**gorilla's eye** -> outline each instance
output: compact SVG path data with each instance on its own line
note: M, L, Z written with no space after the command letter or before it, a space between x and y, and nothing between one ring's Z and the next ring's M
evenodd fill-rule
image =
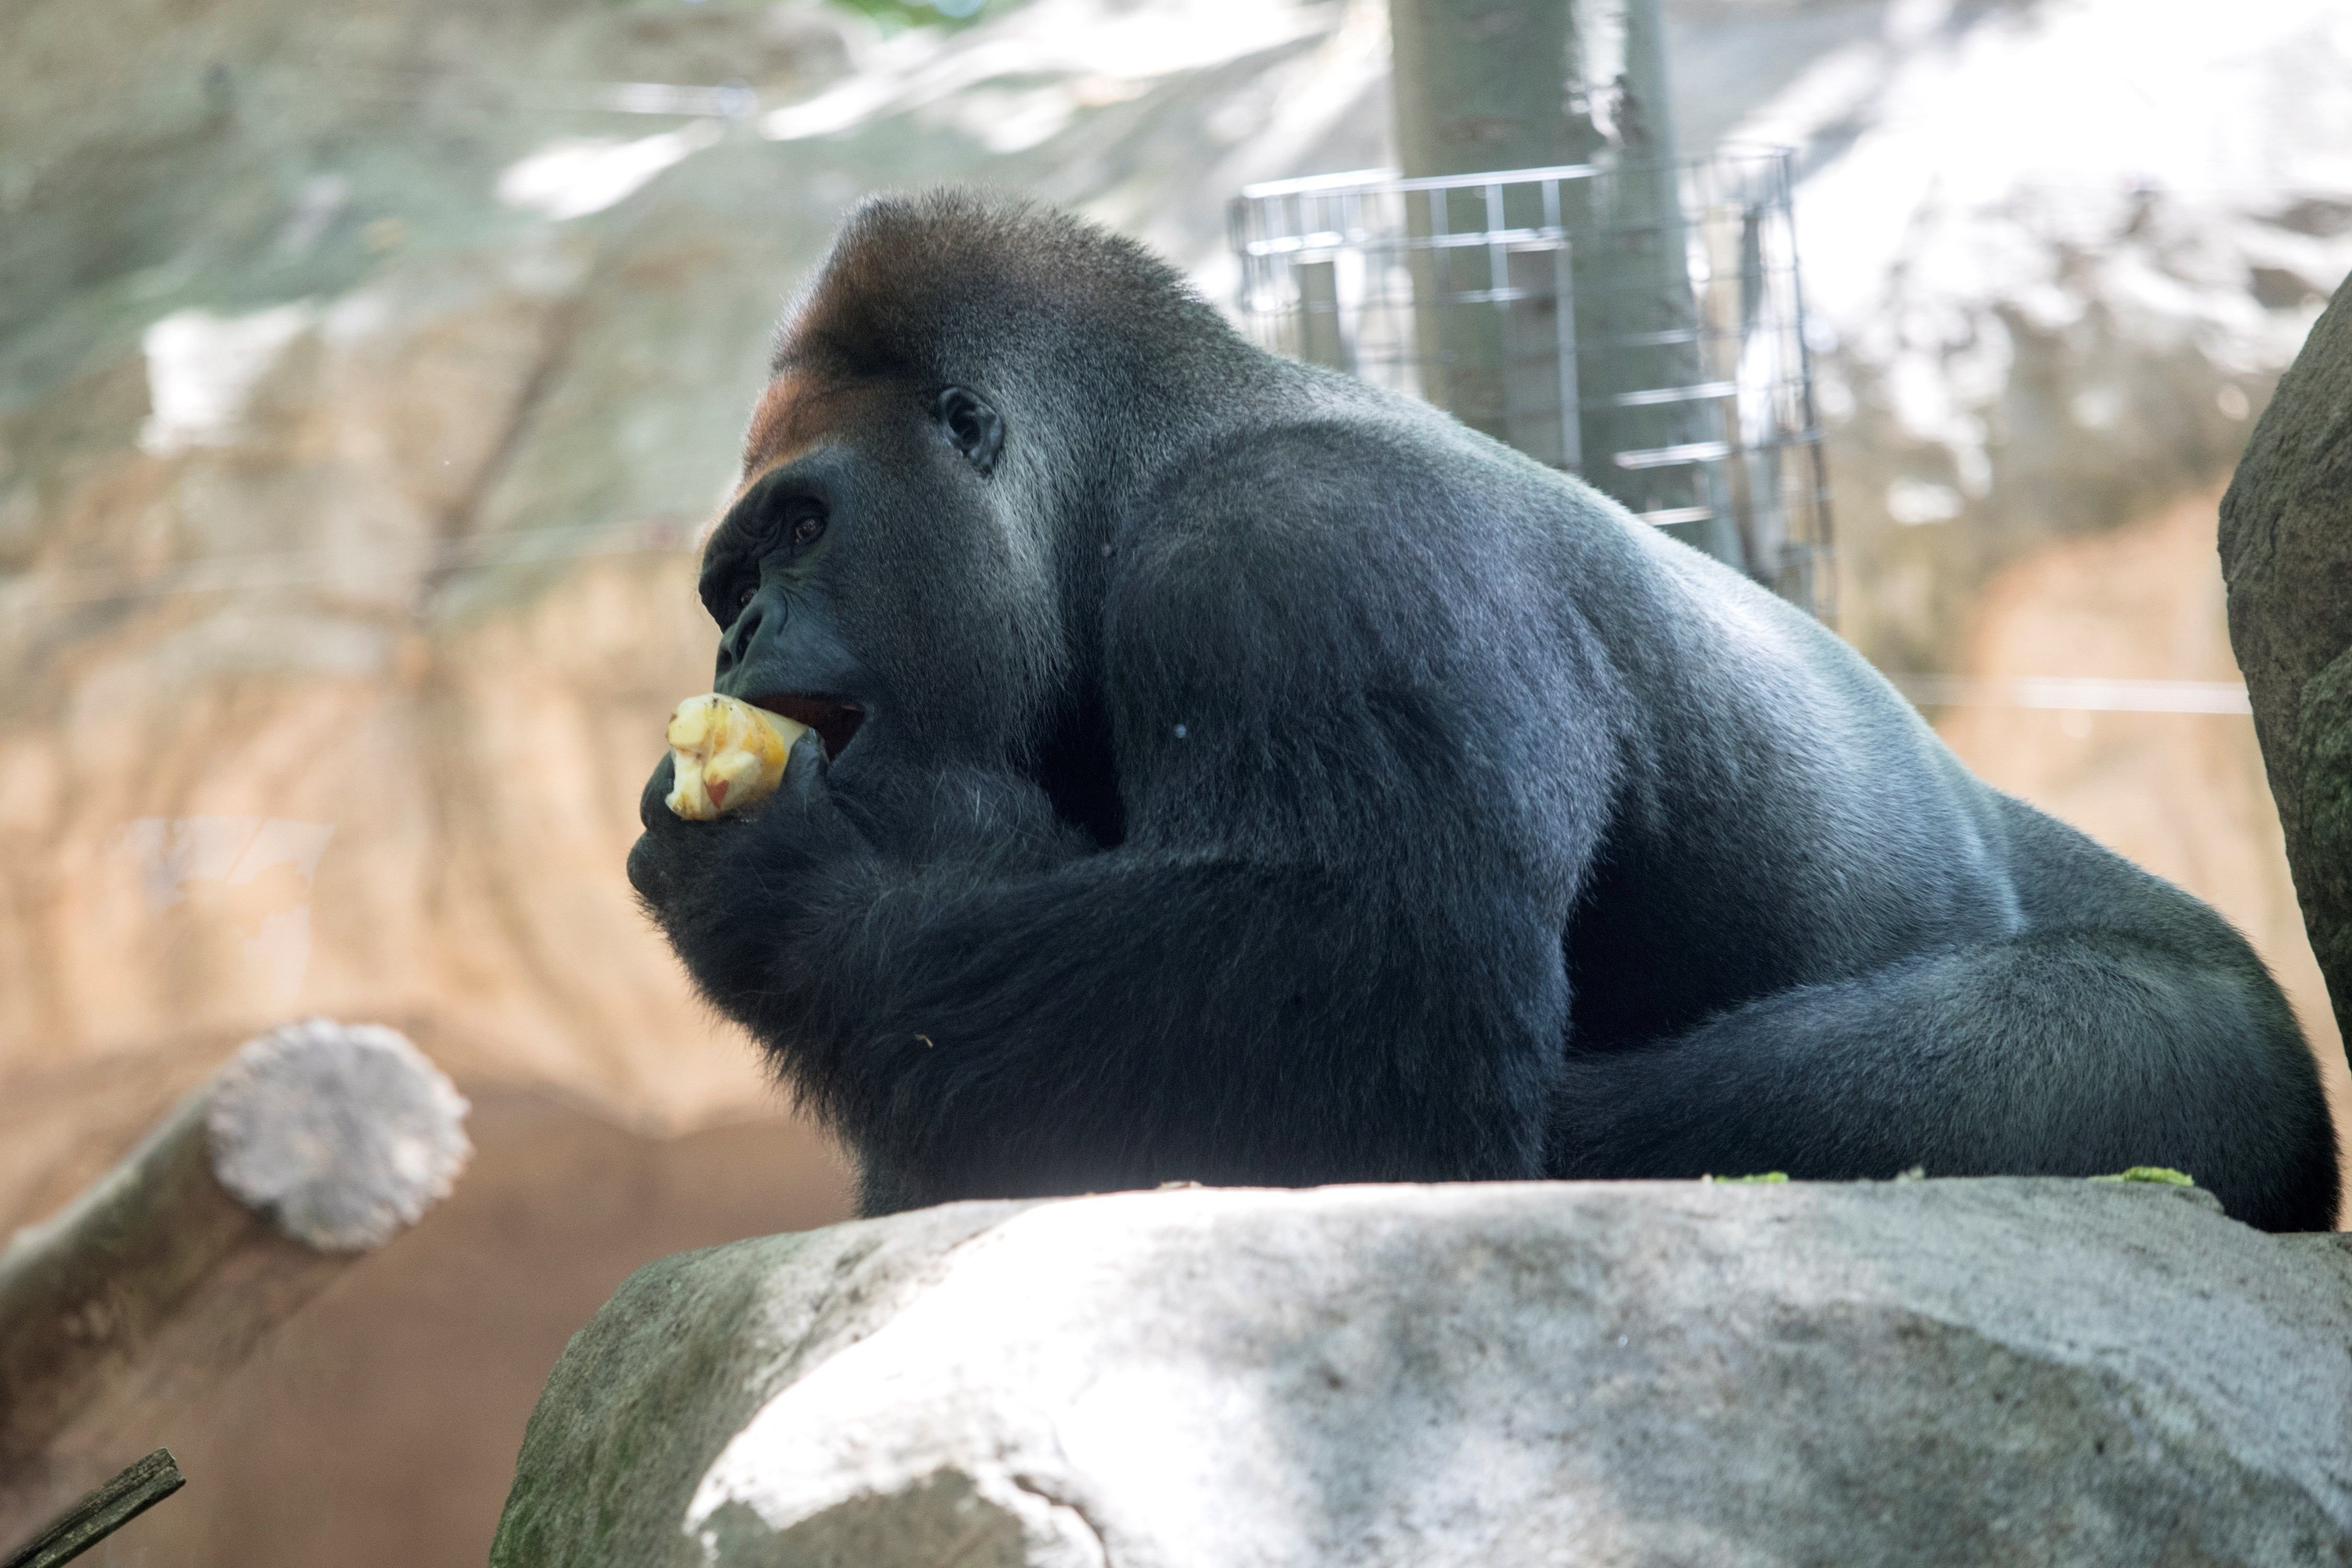
M757 595L760 584L755 581L745 583L735 595L733 607L735 616L740 616Z
M822 514L813 513L802 518L793 525L790 535L793 543L796 545L807 545L822 535L825 528L825 519Z

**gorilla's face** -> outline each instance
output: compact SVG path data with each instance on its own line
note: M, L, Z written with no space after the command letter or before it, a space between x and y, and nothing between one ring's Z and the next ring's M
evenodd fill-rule
M715 689L812 726L835 759L878 751L945 759L992 760L1028 729L1060 658L1052 563L1006 504L998 472L1006 427L988 398L966 387L925 388L883 383L825 386L787 377L772 386L755 418L741 487L705 552L700 596L721 630Z

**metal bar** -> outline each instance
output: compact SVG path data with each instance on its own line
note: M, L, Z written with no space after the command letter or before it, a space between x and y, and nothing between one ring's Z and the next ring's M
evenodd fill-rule
M1539 460L1578 472L1664 470L1633 481L1636 510L1659 526L1737 523L1759 578L1828 617L1831 588L1826 480L1790 212L1791 160L1786 151L1728 149L1700 158L1620 170L1577 164L1403 180L1384 170L1250 185L1243 195L1255 219L1235 234L1244 269L1255 269L1243 310L1255 336L1277 351L1326 360L1335 305L1355 374L1452 409ZM1656 247L1685 248L1691 308L1672 320L1645 320L1635 306L1658 280L1582 265L1597 249ZM1302 270L1337 261L1350 280L1344 304L1330 285L1301 287ZM1497 354L1479 333L1450 338L1445 324L1491 316L1502 336ZM1634 180L1658 184L1657 200L1630 207L1611 196ZM1601 430L1622 419L1654 420L1664 414L1674 428ZM1601 367L1618 357L1626 374L1606 379ZM1675 199L1664 197L1661 170L1671 170Z
M2032 677L2000 679L1931 674L1889 676L1890 683L1916 705L2007 708L2041 710L2248 715L2252 711L2242 682L2048 677Z
M1576 316L1570 245L1564 240L1554 253L1555 302L1558 346L1560 444L1563 466L1570 471L1580 471L1583 465L1576 328ZM1559 181L1552 179L1544 182L1544 216L1547 226L1564 228Z
M1355 187L1410 192L1469 188L1490 182L1533 183L1543 180L1607 179L1637 173L1654 173L1658 164L1631 164L1612 171L1591 164L1559 165L1406 179L1393 169L1380 168L1259 183L1244 186L1241 194L1244 199L1259 200ZM1778 146L1749 146L1678 161L1686 170L1700 165L1727 165L1736 169L1767 171L1787 156L1789 149Z
M1717 460L1728 457L1733 449L1727 441L1701 441L1662 447L1617 452L1611 459L1617 467L1627 469L1643 469Z
M1616 408L1656 405L1735 397L1738 390L1735 382L1720 381L1686 386L1644 389L1614 395L1597 403L1597 406Z
M1611 346L1639 347L1665 346L1728 336L1723 330L1694 327L1640 332L1614 334L1603 339L1595 340L1596 343L1604 342Z

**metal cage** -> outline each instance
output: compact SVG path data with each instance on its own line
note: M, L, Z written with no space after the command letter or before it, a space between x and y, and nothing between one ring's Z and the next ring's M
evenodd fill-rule
M1648 521L1717 555L1827 621L1834 612L1828 498L1798 285L1790 153L1779 149L1722 153L1671 165L1550 168L1409 180L1379 171L1251 185L1231 205L1232 242L1243 266L1239 310L1266 348L1423 397L1540 461L1582 475Z

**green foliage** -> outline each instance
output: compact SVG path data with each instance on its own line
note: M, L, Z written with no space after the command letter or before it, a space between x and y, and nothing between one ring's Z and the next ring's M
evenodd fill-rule
M1006 10L1018 0L831 0L831 3L870 17L890 32L916 26L960 27L979 20L984 12ZM670 0L671 4L719 6L751 5L757 0ZM642 0L605 0L605 4L625 7L639 4Z
M2194 1178L2186 1173L2171 1168L2153 1166L2135 1166L2118 1173L2091 1177L2092 1181L2112 1183L2145 1183L2186 1187L2195 1187Z
M892 31L909 26L962 26L977 20L990 5L990 0L832 0L836 4L867 16ZM1003 0L998 0L996 9L1004 9Z

